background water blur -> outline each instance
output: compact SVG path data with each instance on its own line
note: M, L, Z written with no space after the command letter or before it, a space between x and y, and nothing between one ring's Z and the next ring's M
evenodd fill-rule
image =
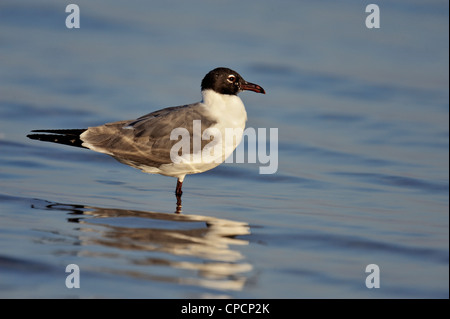
M449 78L448 1L376 1L381 11L381 29L367 29L365 3L360 1L142 1L76 1L81 11L81 29L66 29L64 1L0 1L0 296L4 298L136 297L153 298L218 297L249 298L449 298L448 208L449 204ZM201 77L216 66L228 66L266 89L267 95L242 93L249 117L248 128L279 128L279 169L275 175L259 175L258 164L227 164L206 173L185 178L182 215L175 216L174 178L144 174L109 157L86 150L28 140L25 135L33 128L83 128L123 119L132 119L163 107L199 101ZM65 285L67 264L78 264L81 272L81 289L68 289ZM380 289L366 289L366 265L378 264L382 283Z

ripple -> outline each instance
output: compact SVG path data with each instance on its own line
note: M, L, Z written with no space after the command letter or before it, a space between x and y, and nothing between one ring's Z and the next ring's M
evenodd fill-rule
M385 102L400 98L406 100L415 105L433 105L441 108L448 100L447 94L441 90L426 89L399 85L384 85L361 80L346 76L297 68L291 65L279 65L267 63L259 63L252 66L253 71L263 74L270 74L273 82L271 82L273 87L280 87L306 91L309 93L314 92L325 94L341 98L350 98L355 100Z
M368 183L381 185L386 186L390 186L423 191L423 192L427 193L437 193L448 194L449 190L449 186L448 182L433 182L415 178L402 176L380 174L374 173L366 173L344 172L335 172L331 174L349 177L358 179Z

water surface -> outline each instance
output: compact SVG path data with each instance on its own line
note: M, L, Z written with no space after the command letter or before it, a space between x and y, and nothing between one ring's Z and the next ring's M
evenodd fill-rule
M38 3L31 1L3 1L0 5L0 204L0 297L8 298L449 298L448 220L449 186L448 1L380 3L381 29L371 31L365 27L365 7L360 1L322 2L261 1L257 2L228 1L222 4L199 1L172 3L161 1L126 3L119 1L77 1L81 11L81 29L71 31L65 27L65 4L49 0ZM241 93L249 117L248 128L278 128L278 172L272 175L259 175L260 163L226 164L208 172L185 178L182 215L175 215L174 178L144 174L105 155L82 149L28 140L25 135L34 128L80 128L137 117L163 107L199 101L201 77L216 66L227 66L240 72L246 80L260 84L268 94ZM66 265L78 264L81 274L81 289L66 289ZM377 263L381 274L381 288L367 289L365 267Z

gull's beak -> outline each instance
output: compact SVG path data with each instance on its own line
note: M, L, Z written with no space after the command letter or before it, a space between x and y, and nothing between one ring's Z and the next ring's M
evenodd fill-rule
M265 94L265 90L260 86L259 85L244 81L241 83L240 88L242 91L245 90L253 91L257 93L260 93Z

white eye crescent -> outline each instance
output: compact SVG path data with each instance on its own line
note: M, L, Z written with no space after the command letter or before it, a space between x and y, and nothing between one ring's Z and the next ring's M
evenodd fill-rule
M228 82L233 83L235 82L236 78L234 75L229 75L227 79Z

